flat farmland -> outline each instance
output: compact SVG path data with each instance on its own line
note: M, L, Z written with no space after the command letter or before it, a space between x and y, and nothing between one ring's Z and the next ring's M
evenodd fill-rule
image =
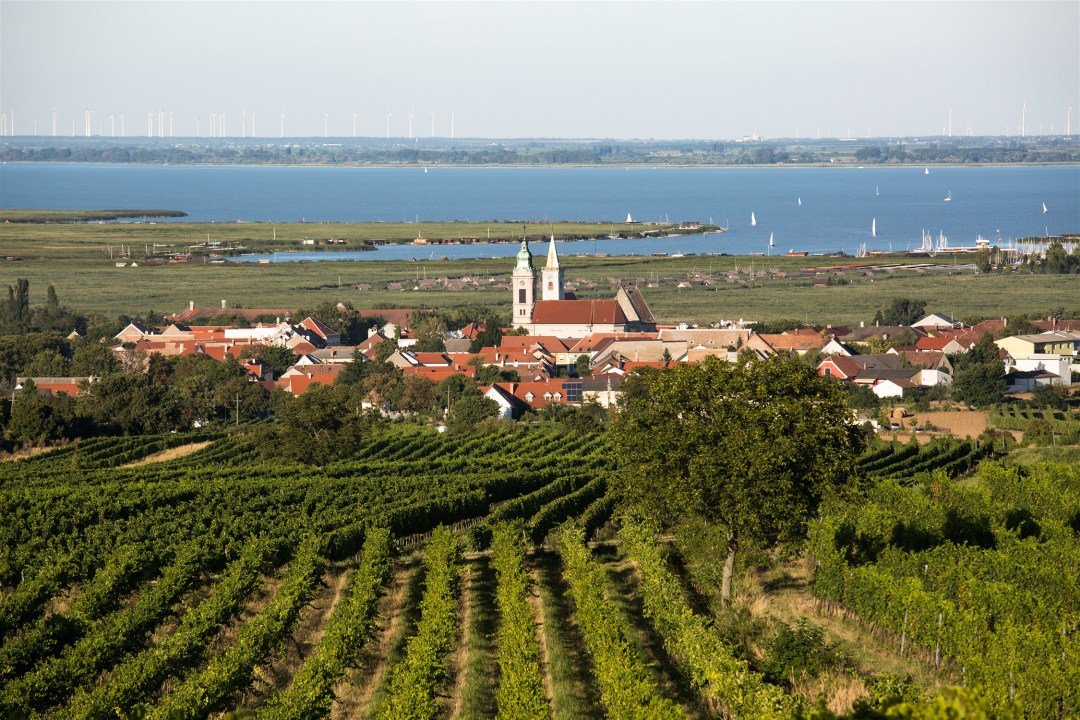
M200 307L218 306L223 298L232 307L301 307L326 299L346 301L359 308L401 307L434 308L476 304L506 310L507 292L486 282L451 290L440 285L414 290L422 279L492 277L508 281L512 259L401 261L368 261L215 265L199 263L117 268L105 248L134 247L137 260L145 246L160 243L180 244L207 239L244 243L253 249L264 249L249 238L273 235L271 225L179 223L35 224L0 224L0 254L19 259L0 261L0 288L23 276L31 281L32 303L43 301L48 284L55 286L62 301L81 310L112 315L135 311L176 311L193 301ZM910 297L927 301L929 307L961 317L1046 313L1052 307L1077 312L1076 277L1026 274L978 275L947 258L917 260L932 267L875 272L871 277L851 268L813 274L815 269L862 264L856 258L729 256L648 257L568 257L561 258L567 282L594 284L594 289L579 289L578 297L612 297L618 282L641 282L656 285L642 289L658 321L709 323L724 319L796 319L813 323L854 324L868 320L895 297ZM279 241L299 242L299 237L364 239L448 236L456 228L464 237L484 235L482 224L305 223L275 225ZM712 284L679 289L678 283L699 274L712 277ZM583 235L585 224L554 225L556 234ZM873 261L884 264L913 263L914 259L897 256ZM548 232L550 227L537 225L526 228L534 238ZM497 229L509 236L521 227L504 224ZM828 279L832 284L814 287L813 282ZM738 281L724 276L739 269ZM386 289L391 282L401 283L402 289Z

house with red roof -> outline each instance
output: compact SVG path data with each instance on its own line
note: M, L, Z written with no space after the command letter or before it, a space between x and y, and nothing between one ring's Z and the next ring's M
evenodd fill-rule
M766 343L776 352L792 352L801 355L821 349L825 343L824 337L817 331L805 328L798 329L774 334L758 334L759 338Z
M955 354L967 352L974 343L970 341L967 337L946 336L932 337L919 337L915 343L915 348L920 351L939 351L948 354Z
M317 384L329 386L334 384L338 376L345 366L340 364L315 364L317 365L294 366L285 371L277 381L277 387L293 395L300 395L312 385Z
M88 376L84 377L17 377L14 390L19 391L24 390L28 382L32 382L37 394L45 396L50 396L62 394L74 397L79 395L83 386L96 381L97 377Z
M403 374L426 379L434 383L437 383L455 375L462 375L466 377L475 377L476 373L476 365L469 365L463 366L455 365L453 366L420 366L406 367L401 369Z

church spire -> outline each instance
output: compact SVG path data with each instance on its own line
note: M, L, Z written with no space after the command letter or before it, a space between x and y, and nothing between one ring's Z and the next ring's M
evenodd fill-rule
M517 260L516 269L523 270L532 270L532 254L528 246L527 238L523 236L520 249L517 255Z
M546 264L542 270L542 299L546 301L551 300L565 300L563 271L560 267L555 241L554 234L552 234L548 251Z
M552 233L550 241L545 269L555 269L559 268L559 261L555 243L555 237Z

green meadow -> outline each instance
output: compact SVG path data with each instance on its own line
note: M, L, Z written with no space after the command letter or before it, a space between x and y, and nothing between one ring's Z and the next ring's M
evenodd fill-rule
M509 279L511 259L335 262L221 265L198 263L117 268L107 252L123 246L134 248L136 260L153 243L183 246L207 240L243 244L252 250L301 248L300 238L345 238L351 244L378 239L402 241L417 237L485 237L489 226L493 237L519 237L523 227L508 223L319 223L267 224L145 222L93 224L0 224L0 286L12 284L18 276L30 279L33 303L43 301L48 284L55 286L62 301L85 311L116 315L130 311L178 312L191 301L202 307L217 307L223 299L232 307L300 307L326 299L347 301L359 308L407 307L436 308L473 304L508 310L507 291L486 286L451 291L440 287L414 291L419 279L499 276ZM928 263L937 266L928 270L900 269L867 277L851 269L841 270L827 287L813 287L813 281L826 279L832 272L813 277L798 271L866 262L852 258L729 256L575 258L573 245L567 245L562 262L568 283L599 283L598 289L578 291L579 297L612 297L613 282L659 281L659 287L642 287L658 321L709 323L724 319L797 319L815 323L852 324L872 319L874 312L898 296L925 299L930 307L961 318L1036 313L1064 306L1068 312L1079 311L1074 277L1026 274L978 275L955 259L878 258L873 263ZM611 225L558 222L553 225L527 225L526 232L536 240L553 231L562 238L609 233ZM713 276L711 286L675 287L696 272ZM727 282L721 274L739 268L741 283ZM763 271L789 273L787 278L763 277ZM387 282L402 282L404 290L386 290Z

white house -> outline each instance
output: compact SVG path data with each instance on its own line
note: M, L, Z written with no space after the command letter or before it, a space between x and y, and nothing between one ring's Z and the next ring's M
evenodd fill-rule
M853 354L846 346L841 343L834 337L825 345L821 348L820 352L825 355L835 355L850 356Z
M1071 358L1055 354L1036 354L1022 355L1018 357L1011 356L1006 359L1006 372L1046 372L1053 375L1052 384L1068 386L1072 384L1071 374L1072 370Z
M492 385L484 394L484 397L488 398L496 402L498 406L498 417L501 419L513 419L514 413L519 404L514 397L496 385Z
M911 327L928 328L954 328L959 327L963 325L949 316L942 313L932 313L911 324Z
M871 389L874 394L880 398L886 398L901 397L906 390L917 386L910 381L902 378L888 378L879 381L874 384Z

